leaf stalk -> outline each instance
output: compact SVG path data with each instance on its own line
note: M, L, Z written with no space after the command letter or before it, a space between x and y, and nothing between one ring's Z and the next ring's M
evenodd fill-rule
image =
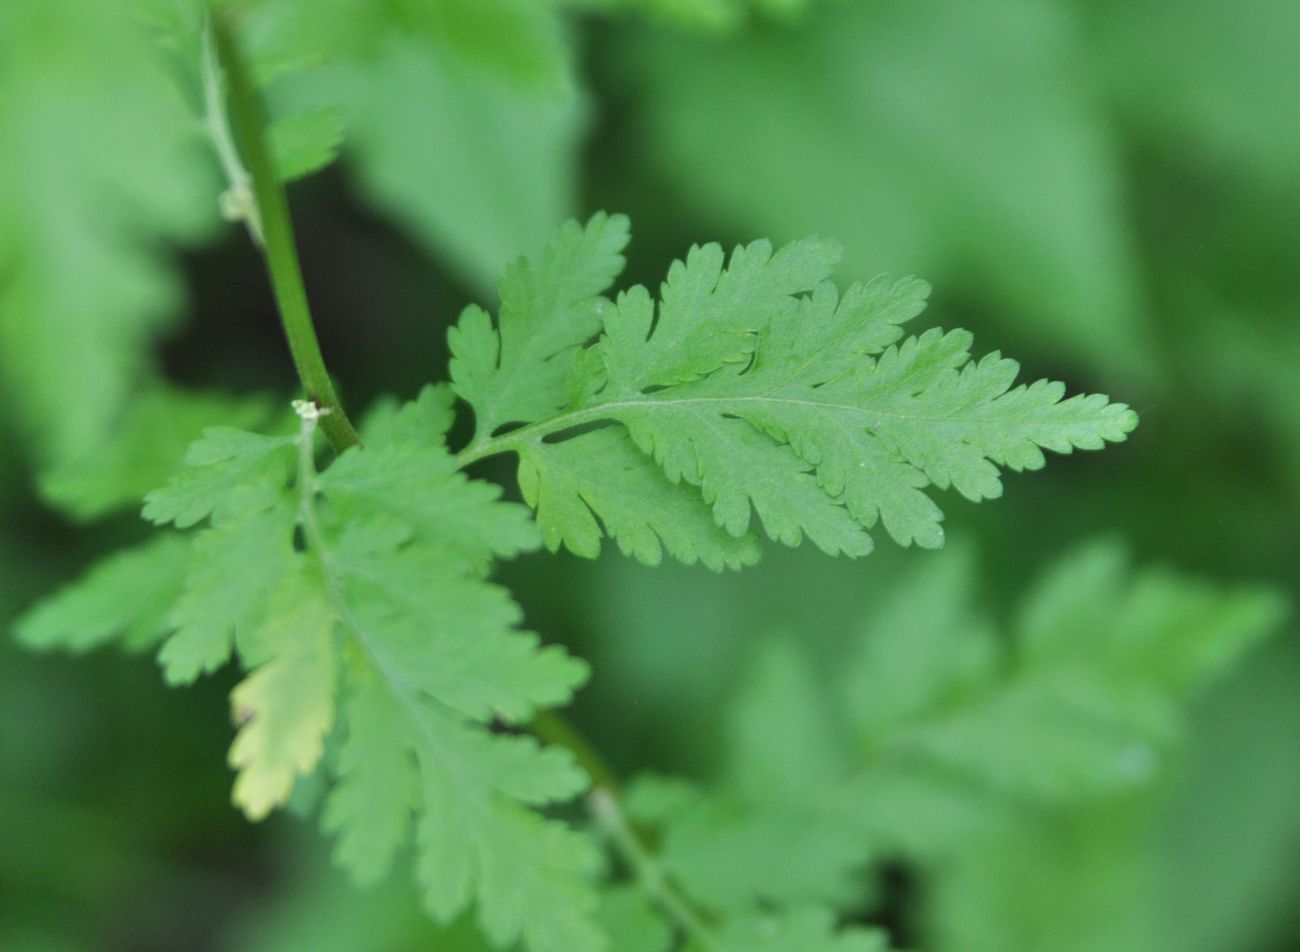
M210 24L218 63L225 77L231 121L243 150L253 197L252 221L260 221L262 249L283 327L300 381L308 397L321 409L329 411L320 417L320 428L336 453L361 442L343 409L326 366L313 323L292 228L286 192L275 169L265 131L266 115L260 99L254 91L248 69L240 54L229 22L216 14Z

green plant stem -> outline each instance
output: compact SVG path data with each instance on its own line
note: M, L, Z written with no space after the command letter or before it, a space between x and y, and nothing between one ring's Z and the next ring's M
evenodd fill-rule
M223 75L218 60L214 35L210 20L204 23L201 40L201 72L203 99L203 126L229 186L222 197L224 214L233 220L243 220L255 245L261 250L264 244L260 215L253 196L251 178L241 159L230 128L225 100Z
M610 790L597 787L587 798L588 808L597 826L626 863L640 886L653 901L705 952L725 952L703 919L677 891L660 866L657 860L641 842L623 814L616 797Z
M341 405L321 353L309 307L293 234L286 193L273 165L265 131L265 113L239 53L230 26L221 16L214 16L213 29L217 58L226 79L231 118L246 161L263 241L263 252L280 315L297 372L308 398L328 413L321 418L320 427L337 453L361 442Z
M527 443L539 441L547 436L560 431L609 417L612 409L609 405L601 405L596 407L562 414L548 419L536 422L496 437L487 437L473 442L456 455L458 465L462 468L487 457L517 450Z

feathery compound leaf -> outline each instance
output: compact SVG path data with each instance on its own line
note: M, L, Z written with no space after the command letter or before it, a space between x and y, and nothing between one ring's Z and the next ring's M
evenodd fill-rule
M973 363L968 333L932 331L901 341L901 325L922 311L929 288L921 281L878 279L840 294L826 280L838 254L836 247L812 238L775 251L764 241L736 249L728 261L716 244L697 248L671 268L657 304L642 286L622 293L612 305L600 297L617 270L597 240L611 220L598 215L585 232L570 224L540 263L514 267L536 286L550 286L575 273L590 279L585 310L568 297L570 310L602 319L602 337L573 354L592 330L590 324L560 321L553 339L547 323L532 322L527 341L498 364L515 384L541 382L506 413L492 395L499 358L522 323L519 306L503 306L498 335L485 311L469 309L451 335L457 392L474 406L481 425L462 462L505 451L518 452L524 497L537 508L546 543L592 557L599 550L600 526L629 553L653 564L663 552L715 566L742 564L751 558L750 527L754 513L769 537L793 545L806 536L827 552L861 555L872 549L868 530L880 522L897 542L935 548L943 542L942 513L924 489L953 487L972 501L1000 496L1000 467L1028 471L1044 465L1043 449L1064 453L1123 440L1138 422L1133 411L1100 395L1065 397L1064 385L1043 380L1016 386L1017 364L994 353ZM639 451L656 462L662 475L631 465L627 447L595 423L620 423ZM562 395L553 355L559 351L571 370ZM692 504L709 507L713 526L684 515ZM503 301L517 300L517 276L503 287ZM744 545L729 550L718 529ZM504 422L523 425L501 433Z
M731 830L758 823L777 806L803 819L787 837L792 857L813 846L824 823L859 845L859 865L878 849L953 849L971 819L1012 821L1029 802L1046 809L1130 792L1151 785L1178 743L1185 708L1197 690L1277 629L1284 608L1276 593L1257 588L1212 586L1159 568L1134 572L1114 545L1091 544L1060 563L1029 597L1011 639L971 604L978 579L971 560L958 551L932 560L882 604L845 667L841 691L827 694L820 676L798 677L790 661L759 667L735 712L729 793ZM697 835L693 853L667 851L666 863L684 863L682 876L696 875L698 855L708 850ZM665 843L677 842L672 824L694 822L702 807L676 807ZM853 868L828 851L824 862L848 875ZM748 872L733 878L739 884L755 882ZM806 744L822 751L815 758L802 751ZM814 802L806 791L823 791Z
M424 753L419 757L422 797L418 834L420 849L419 871L428 907L440 921L453 920L474 893L480 898L479 920L490 939L504 948L522 938L529 949L545 952L603 949L603 936L595 922L596 895L589 881L600 868L599 853L586 836L522 808L521 804L541 805L575 796L586 783L580 772L558 751L543 752L530 738L494 736L482 731L472 732L433 712L424 719L428 750L439 750L440 756Z
M417 777L404 734L391 728L403 718L397 701L372 669L352 672L339 717L347 727L334 769L339 778L324 806L323 827L337 836L334 855L337 863L349 871L359 885L374 885L388 873L396 854L409 838L412 814L418 804Z
M338 722L338 755L325 774L336 779L325 800L325 826L339 835L337 858L363 881L382 877L412 829L419 843L417 866L428 908L439 920L452 921L473 901L485 934L500 947L523 942L531 952L597 952L604 947L593 883L600 857L591 840L533 809L574 797L588 782L568 752L490 729L494 723L525 723L543 706L565 703L587 674L585 665L517 628L522 614L506 591L484 580L490 560L536 546L538 534L524 506L501 501L499 488L465 479L442 443L450 418L450 392L431 387L405 408L379 410L366 427L369 444L344 453L318 477L314 468L312 420L297 438L264 437L235 430L210 430L191 448L181 473L149 497L145 513L154 521L196 526L185 586L168 618L172 629L159 655L169 682L186 682L225 663L234 651L249 673L230 697L239 732L230 750L235 802L254 820L287 801L298 779L319 771L327 736ZM30 639L67 642L111 582L133 581L157 561L149 551L103 567L79 591L59 596L29 622ZM107 624L88 626L82 640L101 640L136 620L111 616ZM296 493L287 487L296 450Z

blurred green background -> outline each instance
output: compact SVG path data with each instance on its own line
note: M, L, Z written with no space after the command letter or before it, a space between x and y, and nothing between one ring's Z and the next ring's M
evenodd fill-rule
M450 46L419 26L420 2L397 3L408 15L332 56L314 70L276 78L268 92L276 110L323 102L345 111L342 161L290 190L301 250L326 355L352 407L446 376L445 329L469 300L490 301L503 263L540 245L566 215L626 211L634 224L627 280L653 282L692 242L822 234L843 241L845 282L885 272L921 274L936 287L922 326L968 327L981 347L1016 355L1030 380L1047 375L1133 404L1143 423L1128 443L1099 455L1054 460L1042 475L1009 478L1006 498L979 507L947 498L948 540L978 554L981 605L1005 618L1051 559L1099 533L1125 540L1137 563L1168 563L1212 580L1298 587L1300 523L1300 8L1291 0L1048 0L793 2L588 0L494 20ZM287 400L294 381L257 255L242 230L219 221L217 171L163 68L147 67L108 4L9 0L0 12L0 610L6 622L101 553L143 534L129 507L202 423L258 419L260 394ZM291 813L252 827L228 804L226 673L185 692L165 689L149 659L103 650L81 658L28 655L6 638L0 648L0 950L477 950L473 937L439 934L422 917L405 881L359 894L332 871L318 833ZM1042 816L1016 834L982 840L936 876L901 867L872 914L935 952L1276 952L1300 948L1300 630L1291 622L1199 699L1181 753L1146 790ZM591 660L597 673L573 714L621 771L651 767L708 778L725 739L719 714L762 644L785 637L831 665L901 579L934 554L885 546L858 563L769 547L763 565L740 574L536 554L502 568L535 629ZM244 397L201 398L184 420L159 423L140 400L165 382ZM334 0L316 16L329 35Z

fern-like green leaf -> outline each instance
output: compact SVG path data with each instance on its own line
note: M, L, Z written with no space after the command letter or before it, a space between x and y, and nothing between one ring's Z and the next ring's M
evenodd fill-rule
M570 224L542 259L517 264L502 287L503 311L495 328L483 310L471 306L451 333L453 386L476 409L478 431L462 461L511 450L521 456L520 483L538 511L548 546L593 556L600 546L596 520L632 554L654 563L662 550L717 566L745 562L754 514L769 537L793 545L806 536L829 553L865 554L872 546L867 530L880 522L899 543L936 547L943 542L940 510L925 490L953 488L973 501L1001 495L1000 467L1017 471L1042 468L1045 450L1066 453L1124 439L1138 422L1133 411L1100 395L1065 397L1064 385L1043 380L1016 386L1018 364L994 354L972 362L968 333L932 331L902 341L901 326L921 312L929 289L921 281L880 279L839 292L827 280L838 253L834 246L811 238L774 251L765 241L736 249L728 260L717 245L698 247L671 268L657 304L642 286L621 293L612 305L601 296L619 261L610 233L614 219L598 214L584 230ZM660 467L659 480L629 464L628 448L599 428L613 425ZM684 515L693 503L709 507L714 527ZM505 403L495 395L502 386L513 393L535 381L525 396ZM541 289L568 287L563 310ZM744 555L722 542L716 529L744 542ZM638 503L630 506L632 474ZM592 341L597 317L604 330Z
M522 614L506 592L484 579L490 560L536 546L537 534L523 507L500 501L497 488L465 479L443 445L450 394L430 387L414 404L378 412L366 432L367 448L353 448L317 476L310 426L296 439L211 429L191 450L181 473L149 498L145 511L154 521L208 525L196 532L186 588L169 616L173 630L159 654L169 681L184 681L224 664L234 651L249 675L232 693L233 716L241 726L231 750L235 801L255 820L286 802L299 779L322 770L326 736L337 726L338 756L323 769L335 779L325 799L325 825L338 835L338 860L365 881L381 877L412 830L419 843L417 865L428 908L440 921L452 921L475 899L485 934L503 948L522 940L532 952L600 950L603 936L595 921L597 850L585 836L534 811L580 793L587 781L568 752L488 729L494 723L525 723L539 707L565 703L587 672L584 665L517 628Z

